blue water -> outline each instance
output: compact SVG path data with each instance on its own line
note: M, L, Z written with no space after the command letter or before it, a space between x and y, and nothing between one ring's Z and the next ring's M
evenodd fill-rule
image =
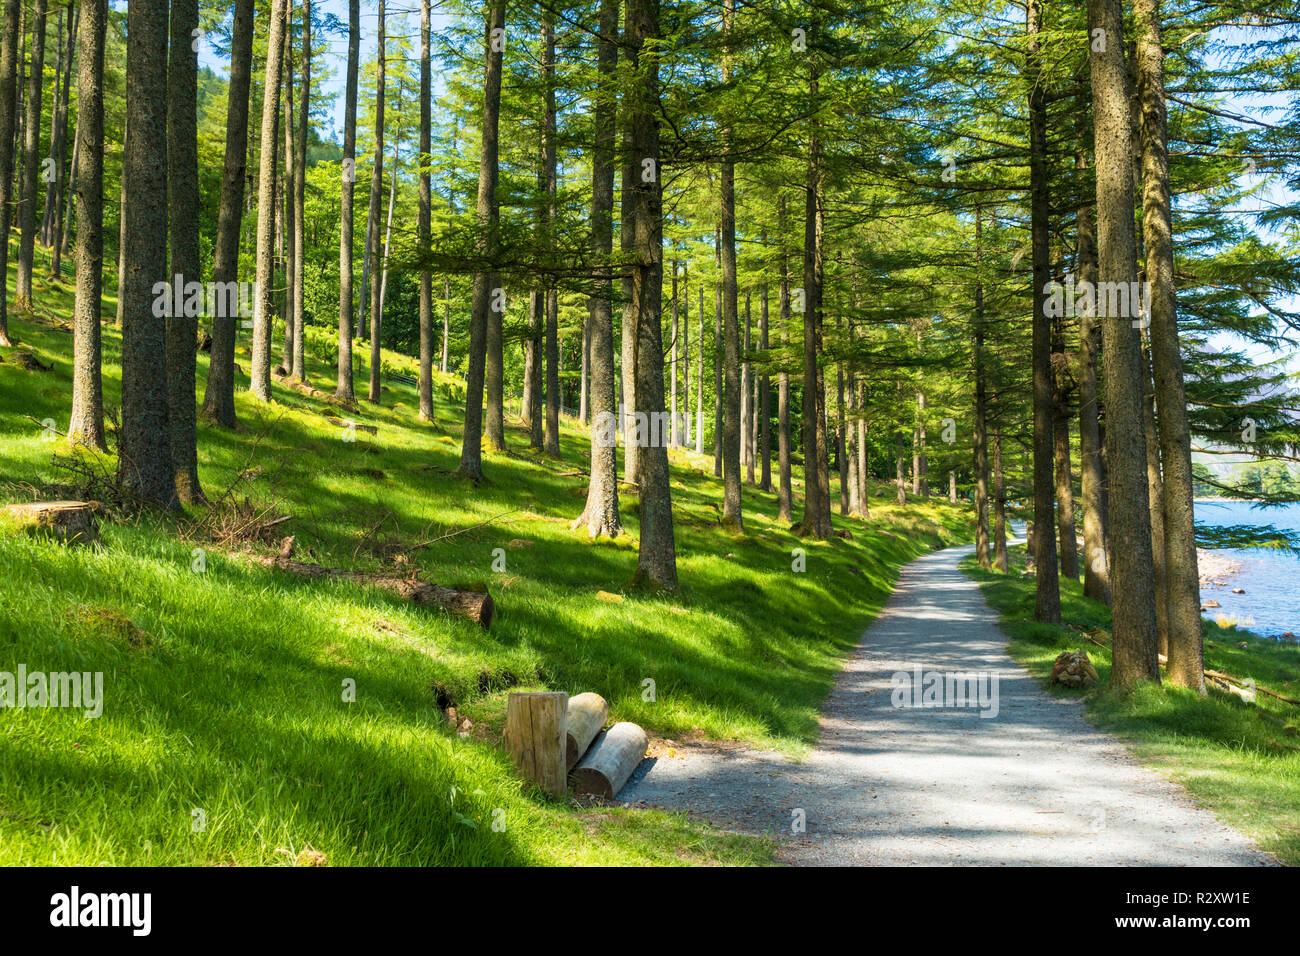
M1288 631L1300 635L1300 558L1271 549L1250 549L1220 549L1216 553L1241 562L1241 569L1235 574L1218 578L1226 583L1222 586L1208 585L1201 590L1202 602L1212 598L1222 606L1204 613L1212 619L1219 615L1236 615L1244 628L1258 634L1276 637ZM1221 501L1196 501L1195 506L1196 523L1207 526L1254 525L1271 525L1280 529L1300 530L1300 503L1268 508L1256 508L1249 502ZM1231 593L1231 588L1241 588L1245 593L1240 595Z

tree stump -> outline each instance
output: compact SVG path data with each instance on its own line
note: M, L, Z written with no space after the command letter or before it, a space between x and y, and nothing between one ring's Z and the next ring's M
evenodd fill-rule
M643 729L631 722L619 722L599 737L573 771L574 787L577 794L598 796L606 799L613 799L626 783L645 755L648 739Z
M75 501L54 501L11 505L6 508L7 513L26 532L35 536L53 538L63 544L95 544L100 541L95 515L95 503Z
M563 797L566 791L566 750L565 729L567 694L560 692L516 692L508 695L505 735L506 748L520 771L553 797Z
M584 755L591 743L603 728L608 716L608 705L603 697L594 693L589 692L576 695L568 700L566 716L566 770L572 769Z

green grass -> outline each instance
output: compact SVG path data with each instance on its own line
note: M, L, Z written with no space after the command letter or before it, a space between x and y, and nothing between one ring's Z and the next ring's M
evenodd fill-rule
M276 388L276 403L265 407L246 394L247 376L237 377L238 434L200 424L200 474L206 492L295 516L276 532L296 534L298 556L334 566L392 571L395 550L459 531L411 554L409 567L448 587L489 587L499 610L490 632L357 585L303 581L252 563L246 552L270 550L261 542L221 548L210 539L211 509L194 508L184 517L145 515L104 524L102 550L67 548L24 536L0 535L0 669L103 671L105 714L94 721L67 710L6 710L0 718L0 864L285 864L309 846L335 864L770 863L774 844L715 830L668 813L584 808L546 799L518 778L494 740L511 686L599 692L609 700L612 719L636 721L661 737L733 739L799 756L815 740L819 709L846 655L888 595L900 564L929 549L970 537L968 512L941 502L906 507L874 499L872 521L834 519L853 539L803 542L776 520L776 497L745 487L745 537L718 528L721 487L709 459L673 452L673 489L681 594L654 596L629 589L636 565L636 501L623 486L624 537L593 542L568 528L584 501L587 437L571 420L564 423L561 461L528 454L522 430L509 430L510 453L486 455L487 482L477 488L456 477L462 413L452 380L440 380L436 422L418 424L414 388L385 386L382 404L342 415L379 428L348 443L312 399ZM0 502L51 496L71 480L51 459L72 454L64 439L47 440L39 423L49 417L66 430L71 380L71 335L56 326L71 310L70 289L45 283L36 290L37 315L10 318L18 345L54 368L43 373L0 362ZM120 337L109 320L104 326L105 402L118 404ZM453 734L436 704L450 693L484 738ZM310 360L308 377L329 389L330 365ZM791 571L793 548L807 549L807 572ZM413 374L413 360L388 354L391 366ZM355 680L356 702L343 701L344 681ZM493 571L495 549L504 549L506 571ZM206 814L206 829L193 829L193 810ZM236 358L247 373L247 341Z
M1085 696L1085 712L1094 724L1124 740L1141 761L1184 786L1196 801L1287 863L1300 865L1300 708L1257 691L1254 705L1212 686L1204 697L1175 686L1143 686L1125 695L1109 690L1110 650L1088 640L1087 634L1109 643L1110 608L1083 596L1081 583L1061 578L1062 627L1034 622L1035 578L1024 569L1024 546L1011 549L1011 567L1007 576L980 569L972 555L962 568L979 582L988 601L1001 615L1002 627L1010 637L1009 653L1046 683L1055 657L1062 651L1086 650L1096 666L1101 683L1086 692L1050 687L1052 694ZM1205 659L1207 669L1229 674L1294 699L1300 698L1300 646L1277 642L1205 621Z

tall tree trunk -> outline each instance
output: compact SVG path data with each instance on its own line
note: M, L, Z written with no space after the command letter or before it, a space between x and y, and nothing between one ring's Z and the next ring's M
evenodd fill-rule
M1142 413L1146 450L1147 485L1150 514L1151 540L1153 558L1152 569L1155 587L1155 617L1158 653L1168 654L1168 633L1169 583L1165 561L1165 531L1162 506L1164 496L1154 398L1154 389L1149 355L1144 349L1142 359L1143 391Z
M778 376L778 520L787 524L793 522L792 507L793 502L791 464L790 401L790 376L784 358ZM778 231L781 236L781 253L779 263L779 311L783 352L789 344L789 333L791 314L790 275L786 239L786 201L783 193L778 200Z
M714 288L715 312L713 349L714 383L714 476L721 478L723 474L724 416L724 361L722 323L722 302L721 231L720 223L715 229L714 243L715 275Z
M32 282L34 266L34 249L36 226L35 216L38 192L37 182L40 165L39 150L42 109L42 88L48 0L34 0L30 74L26 105L24 163L19 211L20 244L15 283L15 305L21 309L30 309L32 305Z
M604 533L613 539L623 532L619 511L617 459L617 412L614 393L615 380L612 305L613 283L606 275L597 280L596 293L588 300L591 355L591 383L590 476L586 506L572 527L584 526L592 539ZM613 228L613 188L615 156L619 0L600 0L597 63L599 80L593 109L594 143L592 162L591 238L593 262L599 267L611 260Z
M671 307L670 374L670 442L673 447L679 447L681 443L679 431L678 412L678 358L680 339L680 306L677 269L677 263L674 259L670 264L672 283Z
M972 357L975 408L973 434L973 462L975 474L976 554L980 566L985 569L990 568L988 458L988 413L985 341L985 313L982 262L982 209L977 204L975 224L975 255L976 277L974 293L974 347Z
M805 194L804 288L804 333L803 441L805 461L805 508L799 531L800 535L823 539L831 535L828 469L824 410L825 396L823 379L818 360L821 349L819 324L820 320L823 266L823 229L821 147L819 125L815 112L819 107L819 67L814 59L810 67L809 92L812 113Z
M1080 320L1079 393L1080 474L1084 548L1084 592L1087 597L1108 604L1111 600L1108 547L1105 531L1104 477L1102 473L1097 366L1100 333L1094 301L1091 308L1086 302ZM1077 216L1077 259L1080 285L1095 290L1097 278L1094 214L1094 201L1088 200L1080 206ZM1086 153L1079 152L1076 162L1081 167L1086 165Z
M704 326L704 284L702 280L698 283L697 302L697 373L695 437L695 451L697 455L703 455L704 439Z
M169 194L171 274L177 290L189 283L201 283L199 235L199 213L200 207L197 131L198 58L192 44L193 32L198 29L199 15L198 0L171 0L171 39L167 69L168 97L167 122L167 182ZM197 469L196 347L198 318L187 309L179 297L174 297L167 322L166 353L171 455L177 497L183 505L204 500Z
M524 341L524 366L521 405L521 418L529 429L529 447L538 451L544 450L543 396L545 317L546 307L544 283L537 282L529 293L529 321L528 334ZM547 183L545 138L544 130L539 128L536 185L536 190L539 197L545 192ZM539 201L534 204L534 230L538 244L544 247L548 240L545 233L546 223L546 207Z
M349 404L355 401L352 349L354 315L353 294L353 250L356 135L360 33L360 13L359 0L349 0L349 34L345 102L345 119L341 187L339 333L336 397Z
M1110 302L1098 302L1105 357L1104 380L1107 420L1105 439L1112 563L1112 685L1121 689L1146 680L1159 682L1154 612L1155 596L1150 570L1153 564L1150 517L1145 483L1146 453L1142 421L1141 358L1137 333L1129 315L1115 315ZM1094 112L1100 282L1130 285L1135 279L1135 238L1128 82L1125 64L1122 3L1118 0L1089 0L1089 28L1107 41L1090 45L1091 78Z
M283 228L285 292L284 327L284 341L281 364L286 375L292 375L292 358L294 335L294 324L298 311L295 301L294 267L297 257L297 237L294 227L296 216L296 169L297 151L295 147L294 118L294 81L292 31L292 5L286 7L286 20L283 57L284 77L282 81L284 108L283 124L284 130L283 148L284 156L282 194Z
M552 231L558 211L557 204L558 181L557 177L555 75L555 44L554 25L548 19L543 25L543 52L542 69L545 92L544 143L547 197L548 201L546 216L548 236ZM559 438L559 416L561 404L560 381L560 352L558 338L558 291L553 287L547 289L546 304L546 366L547 372L545 437L544 450L546 454L558 457L560 453Z
M420 0L421 42L419 81L420 115L419 150L420 161L417 233L421 254L426 256L430 253L432 185L429 166L431 162L431 127L432 117L430 64L431 0ZM419 420L433 421L432 380L433 347L432 306L432 273L426 264L419 272Z
M238 265L248 148L248 116L253 34L253 0L236 0L231 41L231 62L226 125L226 139L213 275L214 284L238 282ZM213 340L202 408L204 418L222 427L235 428L237 424L234 402L234 355L239 317L237 308L236 314L212 316Z
M485 27L485 91L476 215L478 228L477 249L481 256L490 261L496 253L498 213L496 190L498 179L498 132L502 63L505 38L505 0L493 0ZM485 268L474 275L466 383L466 402L460 472L474 481L483 478L481 453L486 360L492 275Z
M766 282L760 288L760 316L759 345L763 358L763 374L759 376L759 410L761 419L759 444L760 466L760 489L769 493L772 489L771 475L770 388L770 378L766 371L769 354L769 291Z
M722 526L734 532L743 532L741 493L741 404L740 351L737 306L737 281L734 164L730 156L730 130L725 128L721 134L724 158L720 170L720 241L723 319L723 393L720 398L723 409L723 497ZM735 13L735 0L724 0L723 29L727 37L722 65L722 84L731 82L730 36Z
M1061 618L1056 540L1051 530L1055 522L1053 462L1054 458L1051 351L1051 320L1048 313L1050 234L1050 201L1047 178L1047 114L1045 82L1043 78L1040 36L1044 29L1041 0L1028 0L1026 21L1029 38L1026 64L1029 81L1031 232L1033 268L1032 370L1033 382L1033 456L1034 524L1034 557L1036 590L1035 621L1060 624Z
M629 148L643 173L635 179L632 219L634 237L632 271L632 313L635 326L635 374L638 405L650 418L665 411L661 322L663 220L659 146L659 0L627 0L625 23L630 73L634 78L625 101ZM639 523L640 537L636 583L664 589L676 589L678 585L667 450L662 441L650 441L641 449L639 468Z
M1171 683L1205 693L1202 631L1199 609L1199 580L1194 521L1190 437L1177 319L1168 166L1167 128L1159 0L1134 0L1133 9L1137 26L1137 60L1142 154L1143 237L1146 254L1146 279L1150 286L1150 342L1159 424L1163 485L1164 548L1168 591L1168 678Z
M18 56L20 5L19 0L4 0L0 39L0 234L5 238L0 244L0 276L8 276L9 244L13 190L17 104L17 93L20 83L18 75ZM0 347L13 345L8 330L8 290L0 290Z
M168 0L135 0L128 9L126 104L130 133L124 162L127 184L126 271L121 283L125 301L121 345L121 428L118 445L119 474L124 488L144 504L172 507L177 503L170 445L165 329L154 313L154 284L166 275L168 180L167 88Z
M754 416L752 374L751 365L748 361L742 361L740 367L741 459L745 472L745 480L749 485L754 485L754 451L752 421ZM751 294L747 289L745 298L744 321L744 332L742 355L748 355L752 346Z
M76 288L74 315L73 391L69 438L106 452L103 409L101 327L103 252L103 85L107 14L107 0L82 0L78 63L78 126L80 133L74 158L79 199L77 203ZM0 127L0 150L4 145L4 130ZM0 161L0 179L4 179L6 170ZM7 95L0 90L0 103ZM0 54L0 70L4 59Z
M299 126L296 144L297 154L294 162L295 176L293 187L295 197L293 226L295 255L292 267L292 277L294 312L291 371L294 379L305 382L304 328L305 314L304 296L305 292L305 265L306 243L305 218L307 143L310 131L310 96L312 45L311 22L311 0L303 0L302 21L302 55L300 85ZM286 368L290 367L290 361L286 356Z
M683 398L682 407L683 425L682 446L689 447L692 441L691 432L690 347L690 304L689 261L682 262L682 309L681 344L679 350L682 380Z
M1001 430L995 430L993 435L994 507L994 569L1005 574L1008 570L1007 543L1006 539L1005 484L1001 448Z
M444 276L443 325L439 369L444 374L448 372L450 325L450 303L451 297L450 276Z
M276 214L274 197L276 173L276 145L286 12L286 0L272 0L264 84L259 177L256 257L257 306L254 318L250 391L261 401L271 401L271 338L275 311L274 266L273 258Z
M1079 577L1078 554L1076 536L1070 442L1070 419L1065 369L1054 362L1052 400L1054 469L1057 525L1059 538L1061 576L1077 583ZM1058 317L1053 323L1052 354L1064 358L1065 342L1062 318Z
M371 264L370 295L370 359L368 401L378 404L381 399L382 278L376 281L376 274L382 271L380 259L380 239L377 218L382 199L382 189L386 71L386 15L385 0L379 0L376 69L376 89L374 134L375 148L373 161L370 203L375 227L372 231L369 256Z

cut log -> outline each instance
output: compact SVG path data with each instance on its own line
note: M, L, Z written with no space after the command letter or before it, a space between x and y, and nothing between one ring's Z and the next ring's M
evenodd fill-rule
M612 800L624 786L644 757L648 743L647 735L639 726L629 722L619 722L597 738L573 772L574 790L581 795L592 795Z
M357 431L361 431L373 435L377 435L377 426L357 423L353 421L350 427L347 421L330 416L326 416L327 421L339 427L345 428L352 427Z
M591 743L603 728L608 716L608 705L604 698L598 694L587 692L576 695L568 700L566 716L566 771L572 769L584 755Z
M563 797L566 791L565 728L567 694L560 692L515 692L508 695L505 734L506 748L520 772L552 797Z
M96 505L92 502L68 501L54 501L11 505L5 511L25 532L36 536L53 538L64 544L96 544L100 541L95 515Z
M293 560L291 556L293 544L292 538L286 538L277 556L253 556L257 563L310 579L338 579L383 588L419 606L438 607L476 622L485 630L489 628L494 612L494 600L487 592L457 590L419 581L415 574L404 578L330 568L317 564Z

